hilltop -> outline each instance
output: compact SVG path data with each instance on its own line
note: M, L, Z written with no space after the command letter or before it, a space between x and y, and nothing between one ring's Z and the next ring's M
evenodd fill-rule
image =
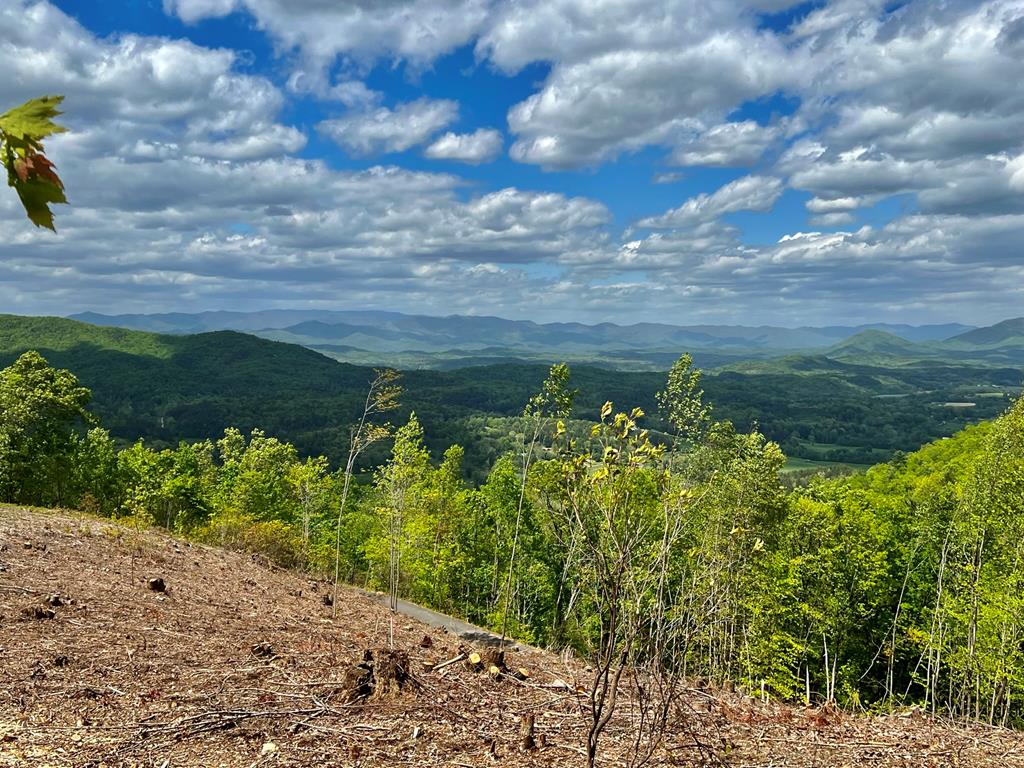
M824 356L837 360L855 360L861 362L871 359L882 359L892 361L913 360L927 354L925 346L885 331L872 329L860 332L826 350Z
M342 592L337 620L325 604L326 585L298 574L262 565L251 556L200 546L165 535L69 514L0 507L0 619L6 663L0 669L0 766L168 765L191 766L579 765L584 723L575 688L586 672L572 660L527 647L507 654L507 667L527 669L529 679L475 672L460 662L434 672L426 668L475 649L463 641L407 617L394 617L370 596L352 589ZM888 717L867 718L825 709L791 707L714 689L695 680L685 693L667 743L674 765L791 766L1024 765L1024 738L1013 732L981 726L948 726L911 711ZM388 692L352 691L367 650L380 659L401 658L410 678ZM619 764L630 741L623 722L616 722L608 739L607 765ZM518 736L522 714L534 713L539 749L524 753ZM150 578L163 579L164 592L146 588Z
M992 326L974 329L953 337L948 341L954 345L980 345L997 346L1013 344L1019 346L1024 344L1024 317L1002 321Z

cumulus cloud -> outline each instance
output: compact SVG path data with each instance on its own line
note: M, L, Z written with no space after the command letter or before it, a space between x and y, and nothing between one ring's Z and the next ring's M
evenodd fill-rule
M137 141L158 142L210 157L252 159L301 149L306 139L299 130L276 122L284 102L282 94L266 79L235 72L235 53L227 50L202 48L186 41L130 35L108 41L99 41L70 18L46 2L27 5L10 1L0 4L0 68L8 75L0 80L0 103L16 103L43 93L65 93L70 127L88 126L89 140L95 149L110 153ZM83 134L73 141L87 140Z
M679 145L671 155L671 161L677 165L694 166L745 166L754 164L759 160L766 150L782 133L778 127L762 126L751 120L737 122L729 122L713 126L697 135L693 140Z
M474 164L478 164L492 161L500 154L503 146L503 139L500 131L493 129L480 129L468 134L457 134L453 132L447 132L425 149L424 154L428 157L435 159L445 159Z
M0 67L13 75L0 81L0 103L10 103L43 92L68 92L68 133L53 138L48 147L66 181L72 205L59 211L57 235L39 232L25 219L12 195L0 196L0 214L7 228L0 263L0 304L12 310L62 312L74 309L205 307L257 302L287 305L367 301L379 304L401 295L405 307L437 312L508 306L512 310L519 296L543 291L521 271L525 264L556 261L577 251L605 249L610 215L603 204L585 198L508 188L492 192L470 191L458 176L378 166L359 171L334 171L323 162L290 156L305 142L301 132L275 121L286 97L269 80L237 73L233 53L166 39L131 36L102 40L50 5L0 4ZM392 109L375 130L343 132L359 148L395 148L423 142L455 116L454 102L415 102ZM38 66L44 56L55 66Z
M712 194L703 193L688 200L680 206L661 215L640 220L636 226L647 228L676 228L690 226L703 222L711 221L725 214L744 210L757 211L769 211L783 192L783 183L777 178L757 176L746 176L724 185Z
M249 13L282 49L298 52L311 68L309 76L320 77L339 56L349 57L366 62L379 58L398 58L424 65L470 41L487 19L490 3L486 0L346 0L342 2L326 2L322 0L164 0L164 9L189 23L224 16L236 10Z
M366 110L356 110L339 118L322 121L317 126L318 130L349 151L357 154L366 155L381 152L401 152L426 142L433 136L456 120L458 116L458 105L455 101L421 98L414 101L401 104L393 109L382 107Z

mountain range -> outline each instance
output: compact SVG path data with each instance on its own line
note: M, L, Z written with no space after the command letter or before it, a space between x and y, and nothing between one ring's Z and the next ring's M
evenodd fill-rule
M164 334L93 325L64 318L0 316L0 369L28 349L38 350L54 366L72 370L93 393L95 410L115 438L129 442L140 438L159 446L219 436L228 425L247 431L257 427L296 444L304 455L323 453L336 462L343 459L348 424L357 416L374 370L337 361L310 349L235 331ZM812 462L869 464L951 433L969 423L997 416L1020 391L1024 363L999 365L981 360L982 354L1021 354L1019 320L937 341L911 341L879 329L864 330L821 350L737 362L708 371L701 383L718 419L728 419L745 431L755 424L770 438L779 442L788 456ZM441 370L405 370L403 406L393 419L400 424L414 410L426 430L428 445L436 457L454 441L465 446L467 472L484 472L505 449L517 429L513 421L547 374L547 365L519 362ZM639 406L651 416L651 428L659 429L655 393L665 386L665 373L573 364L572 375L578 417L589 420L609 400L623 407ZM672 355L693 349L682 345Z
M72 315L71 319L92 324L167 334L187 334L223 330L241 331L273 340L299 344L345 362L413 368L450 368L489 363L522 361L543 362L558 360L588 363L626 370L664 370L683 351L690 351L699 365L713 367L747 359L759 359L807 351L825 351L863 332L879 332L913 343L941 342L979 329L957 323L917 326L894 324L786 328L774 326L635 324L540 323L483 316L429 316L380 311L267 310L263 311L109 315L90 312Z

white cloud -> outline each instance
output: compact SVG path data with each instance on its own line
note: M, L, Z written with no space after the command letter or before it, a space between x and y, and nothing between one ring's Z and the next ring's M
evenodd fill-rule
M833 212L818 215L811 218L809 223L813 226L827 228L846 226L852 224L855 220L854 216L850 213L846 212Z
M0 80L0 103L16 103L43 93L66 93L67 123L73 128L88 126L95 149L110 153L139 140L184 146L191 152L216 157L257 157L299 150L306 139L297 129L275 122L284 102L283 95L266 79L234 72L235 55L232 51L202 48L185 41L130 35L106 41L97 40L77 23L46 2L29 5L9 2L0 5L0 69L7 75Z
M807 201L806 208L813 213L822 214L839 213L851 211L866 205L865 198L849 197L826 199L816 197Z
M347 57L365 62L381 58L403 59L425 66L438 57L470 41L487 19L490 3L486 0L349 0L335 2L321 0L164 0L164 8L187 22L222 16L236 10L248 12L284 51L298 51L310 68L306 75L321 78L338 57Z
M478 164L492 161L500 154L503 146L503 139L500 131L493 129L480 129L470 134L457 134L453 132L448 132L436 140L424 150L424 154L428 157L435 159L445 159L474 164Z
M781 131L778 127L762 126L751 120L731 122L716 125L695 136L693 140L679 145L671 155L671 161L677 165L692 166L747 166L756 163L771 144L779 138Z
M688 200L680 206L661 215L642 219L636 226L650 228L676 228L690 226L703 222L709 222L724 214L747 210L754 211L769 211L783 192L783 183L777 178L757 176L746 176L729 183L710 194L704 193Z
M394 109L383 107L366 110L356 110L339 118L323 121L318 124L318 130L349 151L364 155L380 152L401 152L426 142L433 136L456 120L458 116L458 105L455 101L421 98L414 101L401 104Z

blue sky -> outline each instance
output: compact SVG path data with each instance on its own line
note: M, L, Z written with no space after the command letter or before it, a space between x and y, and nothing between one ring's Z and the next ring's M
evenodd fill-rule
M122 312L283 307L377 308L434 314L491 314L544 320L774 323L788 325L886 321L985 323L1024 312L1024 2L731 1L465 0L216 0L0 1L0 67L13 74L0 87L4 105L47 92L65 93L68 132L48 147L67 181L71 206L58 212L58 235L33 230L8 198L0 207L15 236L0 246L0 300L12 311L60 314L89 309Z

